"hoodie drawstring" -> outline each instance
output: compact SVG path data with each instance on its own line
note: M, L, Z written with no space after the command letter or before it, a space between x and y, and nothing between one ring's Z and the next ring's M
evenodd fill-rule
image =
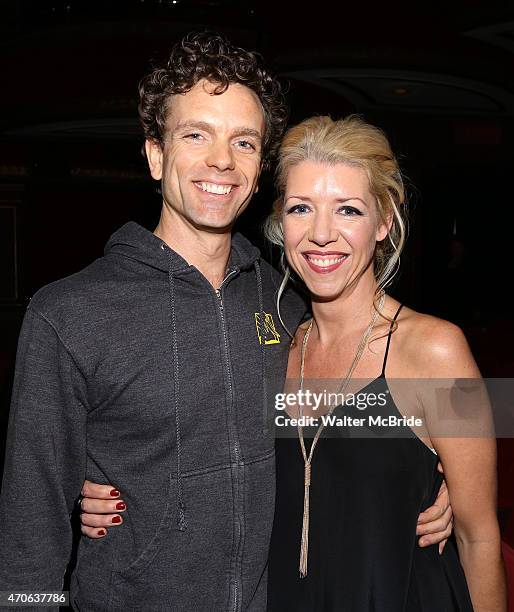
M180 421L179 384L179 363L176 322L175 303L175 290L174 279L172 269L172 254L169 248L163 245L168 255L168 272L169 286L170 308L172 339L173 361L174 403L176 438L177 478L178 506L178 518L177 522L179 531L183 531L187 529L187 523L185 513L185 507L183 501L182 476L181 467L181 444Z
M167 251L168 259L168 271L171 327L172 337L173 365L174 399L175 427L176 431L176 452L177 466L176 471L178 503L178 528L181 532L187 529L187 524L183 494L181 463L181 447L179 387L179 362L175 305L175 281L172 270L172 252L166 245L162 245L163 249ZM255 260L254 265L256 274L260 322L263 332L263 337L260 344L261 356L263 403L263 420L264 434L268 433L268 419L267 410L268 396L264 342L264 333L265 319L262 280L259 262Z
M260 344L262 377L263 403L263 431L266 436L268 432L268 417L267 410L268 406L267 389L266 367L264 341L265 317L263 299L263 295L262 280L259 261L257 259L254 263L257 281L258 301L260 323L262 331Z

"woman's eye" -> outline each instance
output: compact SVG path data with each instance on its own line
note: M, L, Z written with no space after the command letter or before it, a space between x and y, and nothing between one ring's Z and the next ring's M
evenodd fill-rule
M308 206L304 204L297 204L292 206L286 210L286 214L290 214L294 213L299 215L307 213L309 210Z
M338 209L338 213L340 213L346 216L362 216L362 212L358 209L352 206L343 206Z

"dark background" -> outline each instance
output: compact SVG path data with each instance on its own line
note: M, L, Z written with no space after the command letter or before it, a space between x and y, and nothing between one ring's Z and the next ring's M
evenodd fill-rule
M411 228L400 279L392 292L411 307L455 321L464 329L483 374L494 378L514 376L514 321L511 296L514 201L511 188L514 165L514 5L510 2L390 3L264 2L245 0L88 0L14 0L0 2L0 429L5 432L17 337L28 299L42 285L76 271L100 255L108 236L126 221L134 219L153 231L159 217L160 201L140 153L142 140L137 118L137 81L151 66L164 60L172 44L187 31L206 28L224 33L240 45L260 52L288 84L292 124L312 114L330 114L334 119L355 111L387 131L410 184ZM500 514L504 540L514 547L513 441L500 439ZM263 247L259 228L273 201L272 176L266 175L256 198L239 223L239 229Z

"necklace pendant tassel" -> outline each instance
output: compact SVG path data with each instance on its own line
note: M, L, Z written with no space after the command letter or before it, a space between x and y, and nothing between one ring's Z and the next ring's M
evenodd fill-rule
M308 551L309 531L309 500L310 492L311 470L311 463L305 463L304 492L304 506L302 530L301 546L299 570L301 579L302 578L306 577L307 573Z
M309 501L311 477L311 463L314 450L324 428L324 424L320 424L318 428L310 449L309 455L307 455L303 435L302 427L298 425L298 432L301 450L305 465L304 486L304 506L299 567L300 578L304 578L307 574L307 570L309 535ZM374 312L369 324L362 336L347 374L339 387L338 393L344 394L355 369L367 345L368 340L385 302L385 294L382 290L380 297L378 308L373 301ZM313 328L314 318L312 318L303 338L300 361L300 391L304 390L305 358L308 339ZM336 406L331 406L328 414L331 415Z

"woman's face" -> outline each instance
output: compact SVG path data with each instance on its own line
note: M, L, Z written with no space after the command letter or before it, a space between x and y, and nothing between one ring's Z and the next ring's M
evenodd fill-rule
M373 275L372 261L376 242L385 239L388 230L378 217L375 198L370 192L368 178L363 168L342 164L333 165L311 161L304 161L291 168L288 174L284 201L283 220L285 253L290 266L302 279L313 296L326 300L335 299L351 284L364 275Z

